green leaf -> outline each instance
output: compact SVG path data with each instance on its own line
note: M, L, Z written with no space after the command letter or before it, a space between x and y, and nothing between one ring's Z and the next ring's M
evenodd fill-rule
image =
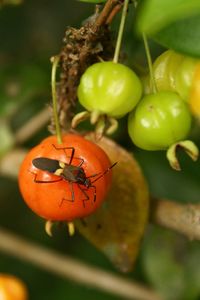
M104 3L108 0L77 0L81 2L91 3L100 4L100 3Z
M142 258L145 270L149 280L160 294L167 300L197 300L199 295L200 289L199 281L200 271L197 263L200 259L199 242L191 242L171 231L155 227L152 227L144 242L143 253Z
M110 157L112 163L118 161L117 165L113 169L113 179L111 191L103 204L95 213L81 221L79 220L75 221L75 224L79 231L93 244L108 257L115 266L122 272L127 272L131 270L137 257L140 247L141 240L147 223L149 203L148 190L145 180L137 163L133 156L111 140L103 138L98 143Z
M174 49L175 51L183 53L187 55L198 57L200 57L200 13L199 15L175 22L162 30L154 36L155 40L162 45L168 48Z
M9 65L1 68L0 71L0 116L3 117L11 115L20 105L24 103L29 101L35 95L39 95L43 93L49 89L49 76L47 72L37 64L28 64L23 65Z
M144 0L138 8L137 24L137 28L139 32L143 32L147 34L153 34L157 32L170 24L175 21L191 16L195 14L199 11L200 7L200 1L198 0Z
M185 281L186 281L185 285L185 289L184 293L183 300L187 300L189 299L194 300L198 300L199 299L200 291L200 283L199 285L200 279L200 269L197 265L197 263L200 259L199 242L195 241L197 242L190 243L188 249L187 253L185 257Z

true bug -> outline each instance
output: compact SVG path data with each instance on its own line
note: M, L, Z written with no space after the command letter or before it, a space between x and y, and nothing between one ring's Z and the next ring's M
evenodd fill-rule
M53 183L64 180L68 182L70 186L71 194L72 198L67 200L73 202L75 201L75 197L74 193L73 184L77 184L78 188L81 190L85 197L83 200L83 204L85 207L85 201L89 201L89 197L86 191L90 188L94 188L94 195L93 202L97 201L96 200L96 186L93 184L102 177L114 167L118 163L116 162L106 169L104 172L90 175L91 176L87 176L82 166L84 162L84 159L74 157L75 148L71 147L57 148L54 144L51 145L57 150L62 150L65 152L68 148L72 151L70 156L69 163L66 163L58 160L45 157L38 157L32 160L33 166L38 169L58 176L58 179L50 181L37 180L37 175L35 173L34 182L39 183ZM73 165L72 162L74 158L81 160L78 166ZM92 181L91 178L96 178ZM60 206L63 203L61 202ZM86 189L82 188L85 187Z
M62 136L62 145L57 144L57 136L50 136L43 140L28 152L21 165L18 178L20 191L26 204L38 215L47 220L56 221L71 221L78 218L83 218L93 213L103 202L111 186L112 180L112 170L113 166L104 150L90 139L74 133L69 133Z

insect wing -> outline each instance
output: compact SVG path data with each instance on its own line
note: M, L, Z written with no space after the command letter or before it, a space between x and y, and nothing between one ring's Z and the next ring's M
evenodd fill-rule
M56 160L48 158L43 157L39 157L34 159L33 158L32 163L37 169L49 172L50 173L55 173L57 169L60 169L60 165L58 160Z

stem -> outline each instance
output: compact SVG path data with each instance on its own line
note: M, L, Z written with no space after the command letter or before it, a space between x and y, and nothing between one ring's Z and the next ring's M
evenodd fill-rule
M130 0L125 0L123 6L122 14L121 19L118 35L116 45L113 61L114 63L118 63L119 56L122 40L124 30L125 22L127 14L128 7L129 1Z
M150 74L151 84L151 88L153 93L157 93L157 89L155 80L153 72L153 67L152 60L149 47L147 38L146 37L145 33L143 33L143 38L145 50L147 58L148 65Z
M15 144L21 144L25 142L41 129L44 126L49 122L50 117L50 113L48 109L46 108L45 108L39 112L30 119L21 127L15 132Z
M200 240L200 204L179 204L172 200L166 199L151 199L152 206L151 213L151 220L155 225L155 223L166 228L168 228L184 235L191 240Z
M152 204L150 212L151 217L150 218L152 223L155 224L166 227L184 235L190 239L199 240L200 242L200 204L189 204L191 201L189 198L187 201L188 204L182 204L177 203L174 199L155 199L151 196L151 202ZM15 179L17 178L19 172L19 168L27 152L22 148L13 150L5 155L0 162L0 175L10 178ZM0 251L1 249L1 243L3 243L1 236L1 228L0 231ZM46 226L49 228L50 223Z
M53 109L54 122L55 122L56 133L58 144L62 144L62 138L61 133L58 116L57 107L57 100L56 83L56 72L60 58L59 56L56 56L52 58L52 70L51 79L52 91Z
M109 18L110 13L112 13L112 10L115 9L115 6L118 5L118 0L108 0L105 4L104 8L103 9L100 14L95 23L95 27L100 28L98 27L104 26L107 22L108 16Z
M2 228L0 228L0 251L5 253L7 255L12 255L22 260L30 263L38 267L68 280L74 281L75 283L85 285L91 288L95 289L115 295L120 299L155 300L160 300L164 299L151 289L136 282L131 279L126 279L126 278L89 265L65 255L60 254L53 250L48 249L28 241L17 236Z
M111 24L114 18L119 11L120 11L123 4L121 3L120 3L114 7L106 21L106 25L107 25Z

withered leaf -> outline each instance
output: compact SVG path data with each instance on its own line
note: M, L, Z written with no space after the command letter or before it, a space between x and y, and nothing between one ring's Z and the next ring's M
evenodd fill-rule
M149 201L149 196L147 184L139 166L134 157L121 147L111 140L107 138L103 138L98 143L108 155L111 161L111 163L118 162L116 166L113 169L113 180L111 189L106 199L100 208L93 214L83 220L79 220L75 221L75 225L80 232L84 236L110 259L113 264L122 272L127 272L131 270L137 257L140 246L140 243L143 236L148 217ZM93 139L93 135L89 135L88 138Z

